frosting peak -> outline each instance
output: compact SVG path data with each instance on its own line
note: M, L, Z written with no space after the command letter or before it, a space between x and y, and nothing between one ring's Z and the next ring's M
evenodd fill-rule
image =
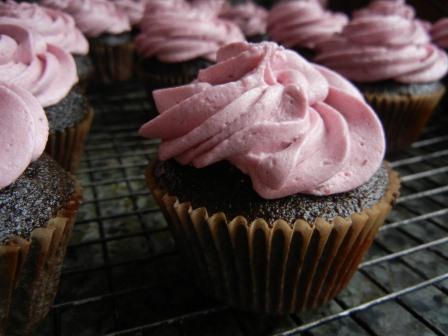
M343 27L347 24L348 18L343 14L337 13L333 13L322 8L321 4L316 0L301 0L299 1L284 1L274 6L271 10L268 17L268 33L273 40L289 48L304 48L315 49L323 42L328 40L333 35L342 31Z
M115 5L127 15L129 19L131 25L138 25L140 22L143 16L147 0L114 0Z
M198 58L204 58L214 62L216 58L216 52L222 45L238 41L243 41L244 37L238 27L232 22L218 18L218 10L214 2L198 1L191 3L172 0L174 1L153 1L147 4L144 16L140 26L141 32L135 41L137 51L145 57L155 57L161 61L168 63L174 63L192 60Z
M66 96L72 87L77 81L76 66L73 57L63 49L51 44L46 44L44 40L39 34L35 34L23 27L15 24L8 24L0 23L0 81L15 84L31 92L39 101L42 106L46 107L56 103Z
M0 82L0 173L0 189L6 187L15 181L23 172L27 168L31 161L37 160L44 151L48 136L48 122L44 111L35 97L25 90L17 86Z
M320 53L315 60L333 69L352 80L360 82L373 82L387 80L393 80L404 83L422 83L436 81L443 77L448 69L448 59L445 53L429 42L429 36L424 26L420 21L413 19L414 11L404 5L404 1L386 1L380 0L372 3L368 8L356 12L352 21L346 26L341 34L322 44Z
M42 0L43 5L59 9L72 15L79 29L88 37L97 37L103 34L118 34L130 31L131 28L128 16L112 2L107 0Z
M246 36L252 36L266 33L267 20L268 14L267 10L251 1L240 4L233 5L226 3L222 8L220 12L219 16L224 19L230 20L237 24Z
M374 113L364 101L361 95L349 82L328 69L309 63L298 55L273 43L250 44L246 43L234 43L221 48L218 53L217 64L200 71L197 81L185 86L154 91L153 95L160 115L140 128L141 136L162 139L159 155L162 160L174 158L181 163L201 168L222 160L227 160L251 177L254 189L264 198L278 198L297 193L324 195L348 191L367 181L380 166L384 153L384 137L381 125Z
M49 43L59 46L70 53L79 54L87 54L88 50L88 42L79 29L77 29L73 18L69 15L60 11L40 6L36 4L24 3L17 3L14 1L9 0L5 3L0 3L0 23L11 23L20 25L38 33Z

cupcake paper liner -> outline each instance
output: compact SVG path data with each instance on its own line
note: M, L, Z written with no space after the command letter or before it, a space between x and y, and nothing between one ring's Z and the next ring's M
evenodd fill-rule
M138 76L148 89L149 88L152 92L152 88L164 88L185 85L190 83L195 80L197 76L189 75L177 74L179 75L173 76L161 75L152 73L144 72L144 70L138 70Z
M423 129L427 123L431 115L438 105L446 90L443 87L438 90L431 93L418 95L399 95L368 92L364 92L365 99L372 107L381 120L385 131L388 153L407 148L418 139Z
M134 56L134 43L131 41L127 43L118 45L108 45L101 43L97 43L91 42L89 55L90 54L95 70L95 74L93 78L93 82L98 82L102 84L110 84L114 82L118 82L130 80L133 74Z
M157 68L157 65L153 65L150 69L144 65L145 59L139 59L137 67L137 76L149 90L150 95L153 89L157 89L178 86L189 84L196 79L200 70L207 67L203 60L190 61L186 64L183 64L183 70L174 71L170 69L171 71L164 72ZM175 64L176 70L179 64ZM167 66L167 64L163 64L162 66ZM154 69L154 71L150 70Z
M336 217L332 222L319 218L313 224L299 219L292 226L280 218L270 227L262 217L251 222L241 216L228 220L222 211L209 216L204 207L194 209L189 202L182 202L159 187L153 175L153 166L149 166L146 175L147 183L172 229L176 241L182 252L187 258L197 278L198 285L212 296L232 306L245 310L271 314L294 313L319 306L333 298L348 284L379 228L383 223L398 196L400 183L397 173L389 169L389 186L383 197L373 206L347 218Z
M82 154L83 154L85 141L90 129L94 115L93 111L89 106L89 110L81 122L74 126L60 131L50 132L45 151L67 171L74 173L79 166Z
M49 312L57 291L63 261L81 198L81 192L78 186L71 199L62 210L60 210L54 218L50 219L46 227L34 229L29 240L14 235L6 244L0 246L0 335L16 336L25 336L30 335L36 326Z

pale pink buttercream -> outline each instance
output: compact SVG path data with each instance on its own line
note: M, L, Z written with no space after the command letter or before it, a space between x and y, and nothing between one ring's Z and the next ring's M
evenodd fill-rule
M266 33L267 19L268 14L267 10L251 1L246 2L241 4L232 5L228 3L225 3L220 12L219 16L224 19L230 20L237 24L246 36L252 36Z
M445 53L429 42L429 36L421 23L408 14L409 10L400 10L394 7L398 14L393 11L385 13L366 10L357 12L355 18L346 26L341 34L321 45L321 51L316 58L316 62L323 64L352 80L360 82L373 82L385 80L393 80L404 83L422 83L436 81L443 77L448 69L448 59ZM391 1L390 4L403 5L402 1Z
M448 49L448 18L442 18L433 25L430 31L433 43L440 47L441 48Z
M66 51L52 44L47 44L39 34L35 34L30 30L15 24L4 24L0 23L0 81L15 84L29 91L38 99L42 106L46 107L57 103L68 94L72 87L78 80L75 63L73 57Z
M297 193L325 195L348 191L366 182L379 168L383 158L385 146L382 127L375 114L352 84L328 69L309 63L300 56L273 43L266 42L259 44L235 43L221 48L218 54L218 63L200 72L197 81L185 86L155 91L153 95L160 115L141 127L140 134L145 137L162 139L159 154L161 160L174 158L182 164L189 164L201 168L222 160L228 160L251 178L255 190L264 198L278 198Z
M37 160L44 151L48 136L48 122L44 111L35 97L27 91L17 86L0 82L0 189L6 187L15 181L23 172L27 168L31 161Z
M145 9L146 4L147 0L114 0L115 5L124 12L128 16L130 23L130 24L134 26L139 24L143 16Z
M334 34L341 32L343 28L347 23L348 19L346 15L338 13L333 13L322 8L321 4L315 0L299 0L295 1L288 1L282 2L272 8L268 17L268 33L273 40L289 48L301 48L316 49L321 43L326 41L331 38Z
M431 23L430 22L418 19L415 16L415 9L411 6L406 4L404 0L374 0L366 7L356 11L354 11L352 15L354 18L367 15L369 16L374 15L385 15L389 16L393 15L400 16L406 19L413 20L416 24L420 24L425 31L429 31L431 27Z
M58 46L70 53L83 55L87 54L89 48L87 40L78 28L76 28L74 20L70 15L58 10L47 8L36 4L24 3L19 3L9 0L5 3L0 3L0 23L14 23L28 28L39 33L47 42Z
M72 15L79 29L88 37L97 37L103 34L118 34L130 31L131 28L128 16L112 2L107 0L44 0L40 3L50 7L59 9Z
M141 32L135 41L137 51L144 57L154 57L163 62L170 63L182 62L199 58L204 58L212 61L216 60L216 52L222 46L229 43L244 40L244 36L240 30L234 23L217 18L219 10L213 3L202 1L191 4L185 1L153 1L147 4L144 16L140 26Z

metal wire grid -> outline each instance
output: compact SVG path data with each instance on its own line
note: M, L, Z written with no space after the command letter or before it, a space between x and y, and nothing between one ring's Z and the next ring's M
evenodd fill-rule
M60 289L56 302L47 320L42 324L35 335L296 335L448 335L448 148L448 116L441 110L434 118L421 140L410 149L391 159L392 165L402 176L402 196L347 289L334 300L320 309L298 315L280 316L259 316L233 310L203 295L200 290L191 280L176 249L166 224L144 184L143 170L156 151L157 142L139 138L135 131L152 113L145 92L135 83L92 97L97 114L78 176L84 187L85 198L65 262Z

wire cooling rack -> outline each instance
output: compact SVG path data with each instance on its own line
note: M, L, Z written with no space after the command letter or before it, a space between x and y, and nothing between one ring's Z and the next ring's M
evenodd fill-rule
M82 206L65 262L58 296L50 315L40 326L35 335L110 335L308 335L448 335L448 113L439 110L422 137L412 148L391 158L392 165L402 176L402 195L384 227L380 231L367 256L347 288L334 300L319 309L298 315L276 316L260 316L237 311L219 303L204 295L194 283L177 250L166 223L145 186L143 173L148 162L156 153L157 142L139 138L136 132L139 126L153 115L144 90L135 82L90 97L97 113L78 176L84 187L85 200Z

